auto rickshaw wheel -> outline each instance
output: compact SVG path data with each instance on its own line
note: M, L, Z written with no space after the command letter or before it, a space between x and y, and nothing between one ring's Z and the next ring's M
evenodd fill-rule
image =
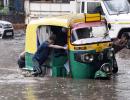
M20 68L24 68L25 66L25 60L24 60L20 58L19 58L17 62L19 67Z
M118 71L118 67L116 59L114 59L113 63L113 67L112 71L113 73L117 73Z

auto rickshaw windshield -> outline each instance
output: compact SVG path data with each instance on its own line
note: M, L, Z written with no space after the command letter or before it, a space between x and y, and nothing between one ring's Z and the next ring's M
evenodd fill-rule
M104 25L96 26L88 27L76 28L72 30L71 40L72 44L81 44L90 43L90 41L86 41L91 39L91 43L92 42L95 42L93 41L92 40L95 40L91 38L105 38L104 37L107 32L107 29L105 25L104 23Z

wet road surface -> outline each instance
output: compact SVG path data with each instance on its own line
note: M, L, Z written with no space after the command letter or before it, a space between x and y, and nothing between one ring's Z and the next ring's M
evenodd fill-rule
M112 80L94 80L90 79L82 80L73 80L69 78L59 78L43 77L45 78L37 77L22 77L21 72L18 67L17 64L18 55L24 50L24 35L23 31L18 31L14 39L12 39L4 40L0 39L0 100L130 100L130 50L126 49L124 49L121 51L116 55L117 61L119 68L119 72L110 79Z

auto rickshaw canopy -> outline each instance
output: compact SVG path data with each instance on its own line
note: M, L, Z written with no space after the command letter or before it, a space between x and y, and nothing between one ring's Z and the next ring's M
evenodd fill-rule
M76 23L89 22L97 21L101 20L101 18L100 14L67 14L69 15L59 16L47 17L43 18L30 22L27 26L26 33L25 48L25 52L31 53L34 54L37 48L37 28L40 26L57 26L69 28L74 24Z

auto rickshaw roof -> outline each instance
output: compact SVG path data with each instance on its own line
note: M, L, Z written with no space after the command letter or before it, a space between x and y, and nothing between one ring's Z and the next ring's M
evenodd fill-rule
M61 16L47 17L43 18L30 22L29 24L45 25L59 26L69 28L70 27L75 23L80 23L85 22L85 17L86 19L86 21L91 22L89 21L93 22L91 21L97 21L98 20L99 21L100 20L99 15L100 14L70 14Z
M89 22L98 21L100 20L100 15L98 14L86 14L88 15L84 14L70 14L68 15L60 16L48 17L42 18L35 21L30 22L27 27L26 32L26 38L25 51L29 53L34 54L36 52L37 46L37 34L36 36L37 29L38 27L44 25L59 26L69 28L74 24L77 23Z
M77 23L72 26L73 29L75 30L76 29L88 27L93 27L105 25L105 22L103 21L98 21L91 23L92 22L84 23Z
M93 2L97 2L106 1L104 0L77 0L77 2L91 2L89 1Z

